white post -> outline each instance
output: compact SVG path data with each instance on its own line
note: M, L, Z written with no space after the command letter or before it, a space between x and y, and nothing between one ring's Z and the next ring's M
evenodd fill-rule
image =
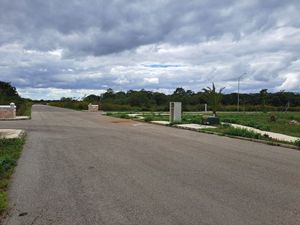
M205 108L205 112L207 112L207 104L204 104Z
M15 118L16 118L16 107L15 103L10 103L10 107L12 112L12 117Z
M182 103L180 102L170 102L170 120L171 124L173 122L181 122L182 120Z

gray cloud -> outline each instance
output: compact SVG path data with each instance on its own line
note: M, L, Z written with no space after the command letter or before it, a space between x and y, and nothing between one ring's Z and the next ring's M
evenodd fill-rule
M78 94L83 92L70 90L103 90L110 87L119 90L136 89L140 88L170 90L180 86L197 90L213 81L219 85L226 86L226 91L236 91L236 78L246 71L248 75L243 79L245 92L256 91L263 87L275 91L284 88L288 90L299 91L300 81L300 22L298 18L300 13L300 3L296 0L283 1L275 0L260 1L256 0L246 1L221 0L217 1L199 0L183 1L178 0L128 1L114 0L110 1L98 0L87 1L79 0L70 0L66 2L55 0L48 1L28 0L0 0L0 79L13 82L24 93L34 97L32 89L40 90L44 88L45 92L51 88L63 90L70 94Z

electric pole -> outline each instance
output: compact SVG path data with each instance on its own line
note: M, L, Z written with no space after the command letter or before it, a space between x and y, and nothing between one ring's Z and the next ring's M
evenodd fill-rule
M238 77L238 87L237 102L237 111L239 112L240 98L239 94L240 90L240 81L243 76L247 74L245 73L244 73Z

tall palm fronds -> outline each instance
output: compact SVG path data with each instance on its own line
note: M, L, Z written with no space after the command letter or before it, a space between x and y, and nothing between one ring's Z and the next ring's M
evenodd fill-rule
M214 116L217 116L217 111L219 107L222 97L222 92L225 88L226 87L221 88L217 93L214 83L212 83L212 89L211 87L203 88L202 90L204 91L202 95L203 100L205 101L211 106Z

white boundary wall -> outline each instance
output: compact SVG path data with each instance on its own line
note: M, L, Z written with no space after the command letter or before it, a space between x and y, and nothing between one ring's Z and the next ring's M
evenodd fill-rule
M0 105L0 119L11 119L16 118L16 107L14 103L10 103L10 105Z
M99 108L99 105L92 105L91 102L88 106L88 111L91 112L98 112Z

